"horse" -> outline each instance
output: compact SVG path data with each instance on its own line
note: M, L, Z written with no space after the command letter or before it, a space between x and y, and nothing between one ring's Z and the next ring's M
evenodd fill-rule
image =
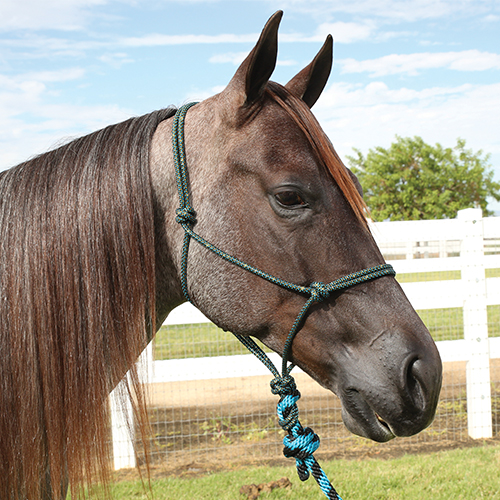
M146 402L135 362L171 310L187 300L182 290L182 265L187 266L186 288L191 301L218 326L243 337L254 337L281 354L291 325L304 304L303 295L245 271L199 245L192 245L183 265L183 227L176 221L177 193L171 132L175 108L167 108L99 130L0 173L0 499L55 500L86 497L85 488L111 482L107 395L126 374L138 424L147 432ZM186 117L184 135L190 199L196 210L196 232L229 254L285 281L307 286L313 282L326 282L385 262L367 224L367 210L358 181L344 165L310 110L326 86L332 64L332 39L330 35L312 62L283 86L270 80L277 59L277 34L282 15L280 10L266 24L258 41L222 92L191 107ZM341 399L343 422L352 433L381 442L400 436L410 436L427 427L434 417L441 385L441 361L433 339L391 274L335 291L312 304L290 347L288 358Z

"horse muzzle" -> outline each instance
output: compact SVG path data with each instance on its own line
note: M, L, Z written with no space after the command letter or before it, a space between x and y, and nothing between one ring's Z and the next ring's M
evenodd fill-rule
M386 356L381 356L377 369L369 368L363 371L363 366L351 367L348 374L343 378L336 391L342 402L342 417L346 427L353 433L380 442L385 442L396 437L410 436L418 433L430 425L435 416L442 380L442 365L437 349L426 345L425 356L414 352L403 357L393 358L393 362L389 363Z

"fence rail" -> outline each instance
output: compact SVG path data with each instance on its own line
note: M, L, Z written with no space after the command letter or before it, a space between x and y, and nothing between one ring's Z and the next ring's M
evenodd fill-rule
M385 257L394 267L398 274L451 271L460 271L460 279L403 283L402 288L415 309L463 308L464 339L436 342L443 362L467 361L466 376L468 433L473 439L492 437L492 412L490 370L490 358L500 358L500 338L488 338L487 306L500 304L500 277L486 278L486 269L500 269L500 218L482 218L481 209L468 209L459 212L455 220L388 222L372 224L372 232ZM154 361L150 367L149 380L153 383L255 376L268 374L267 370L253 355L235 355L231 356ZM116 468L134 467L135 459L131 439L125 417L118 409L113 394L111 398L113 443ZM172 312L165 323L171 325L210 322L203 314L187 303ZM271 354L271 358L279 363L277 354Z

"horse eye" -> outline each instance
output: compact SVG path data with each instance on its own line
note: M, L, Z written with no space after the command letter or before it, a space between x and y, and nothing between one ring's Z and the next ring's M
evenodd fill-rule
M288 207L306 205L305 201L302 198L297 192L293 191L283 191L275 194L276 200L282 205Z

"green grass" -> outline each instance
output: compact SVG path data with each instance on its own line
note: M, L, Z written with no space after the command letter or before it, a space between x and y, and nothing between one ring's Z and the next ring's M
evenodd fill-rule
M463 323L463 313L462 308L448 308L446 309L435 309L421 310L417 311L419 315L431 333L435 341L462 339L464 334ZM397 275L397 279L400 283L457 280L461 279L461 271L443 271L420 273L402 273ZM500 305L488 306L488 329L490 337L500 336ZM486 269L486 278L496 277L500 277L500 269Z
M453 280L457 280L461 279L461 271L457 270L452 271L437 271L433 272L411 273L398 273L396 277L399 283L418 282L436 281ZM500 268L495 268L493 269L486 269L485 278L500 277Z
M187 325L162 327L156 337L155 359L159 360L168 359L178 359L196 357L224 356L249 353L231 333L223 331L212 324L200 324L198 325ZM434 309L417 311L436 341L462 339L463 335L463 316L462 308L451 308L447 309ZM488 328L490 337L500 337L500 305L488 306ZM263 348L268 352L268 348Z
M247 354L248 350L229 332L225 332L214 325L209 323L203 324L162 326L156 335L155 340L156 344L155 349L155 359L176 359ZM261 347L268 352L270 351L261 344Z
M500 446L484 445L479 447L437 452L432 454L408 455L395 459L336 460L322 463L323 468L344 500L417 500L423 499L439 500L500 499ZM276 489L269 493L261 493L259 500L273 499L304 500L325 498L312 478L302 484L297 478L292 461L288 467L264 467L209 474L195 478L167 477L152 481L153 500L245 500L239 492L241 485L267 483L287 476L293 485L286 489ZM113 500L131 499L144 500L148 498L139 482L119 482L112 487Z
M155 359L160 360L247 354L248 352L232 334L224 331L211 324L198 324L194 325L162 326L156 337L156 344ZM447 309L434 309L417 311L436 341L462 339L463 335L463 313L461 308L451 308ZM402 273L397 275L397 279L401 283L424 281L457 280L461 277L460 271L440 271L429 273ZM494 337L500 336L500 305L488 306L488 314L489 336ZM487 269L486 277L500 277L500 269ZM264 348L265 352L269 352L268 348Z
M419 310L417 312L431 333L435 341L462 339L464 337L463 318L463 312L462 308L449 308L447 309L441 309ZM500 336L500 305L495 305L491 306L487 306L488 322L488 333L490 337L496 337Z
M454 271L439 271L433 272L411 273L398 273L396 276L397 281L401 283L416 282L438 281L451 280L459 280L461 277L461 272L458 270Z

